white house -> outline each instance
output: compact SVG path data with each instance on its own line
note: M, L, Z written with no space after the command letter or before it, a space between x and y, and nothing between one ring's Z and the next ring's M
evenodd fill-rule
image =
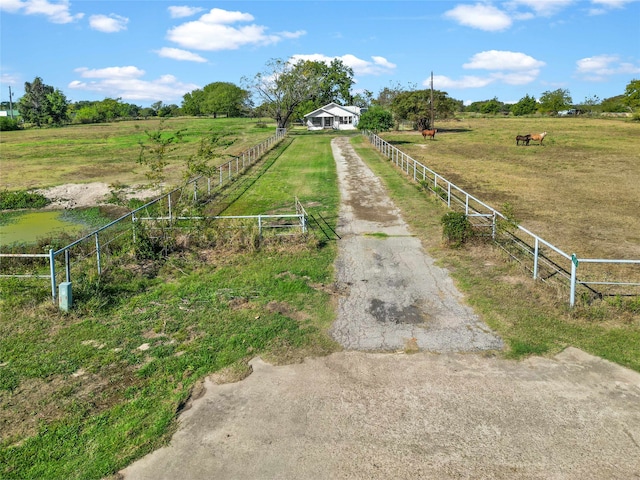
M309 113L304 116L306 127L310 130L334 129L341 130L352 130L357 128L361 112L360 107L354 106L342 106L332 102L314 111Z

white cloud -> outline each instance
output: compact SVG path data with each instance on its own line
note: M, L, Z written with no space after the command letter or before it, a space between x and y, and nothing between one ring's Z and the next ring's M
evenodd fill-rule
M467 5L465 4L459 5L448 11L443 15L463 25L487 31L500 31L509 28L512 24L512 19L503 11L489 4L478 3L474 5Z
M6 11L12 13L22 13L26 15L43 15L47 17L50 22L54 23L63 24L70 23L82 18L85 14L81 13L73 15L70 12L70 4L68 0L61 0L57 3L53 3L48 0L0 0L0 10Z
M530 56L520 52L491 50L478 53L473 56L468 63L463 64L463 68L468 69L505 70L529 70L538 69L545 65L544 62L537 60Z
M167 47L164 47L159 50L155 51L160 57L169 58L181 61L190 61L204 63L208 60L199 55L189 51L180 49Z
M267 34L267 27L254 24L236 27L231 25L240 22L250 22L255 19L251 14L214 8L196 20L179 25L169 30L167 34L168 39L185 48L208 51L229 50L234 50L246 45L265 45L277 43L285 38L296 38L306 33L302 31L294 32L282 32L274 34Z
M577 67L576 71L583 79L593 81L603 81L614 75L633 75L640 74L640 66L629 62L622 62L619 56L603 54L592 57L583 58L576 62Z
M446 76L434 76L434 86L440 89L451 88L460 89L481 88L494 83L512 85L526 85L536 80L540 73L540 69L545 63L521 52L517 52L490 50L475 54L468 63L461 65L465 69L490 70L489 74L481 76L471 75L464 76L457 80ZM430 85L430 79L426 79L421 83L425 86Z
M493 83L494 79L489 77L465 76L460 79L456 80L446 76L434 75L433 78L434 88L439 89L448 89L453 88L458 89L477 88L481 88ZM424 86L430 86L430 78L422 82Z
M112 98L121 98L132 101L177 101L182 99L183 95L201 87L194 84L180 82L174 75L163 75L154 80L144 80L145 71L133 66L126 66L122 67L110 67L99 69L90 69L83 67L75 70L84 80L75 80L69 83L68 88L96 93Z
M329 65L333 59L341 60L343 64L353 69L355 75L378 75L391 73L397 66L383 57L377 56L371 56L372 61L363 60L351 54L346 54L342 56L334 57L330 57L323 54L310 54L306 55L300 54L295 54L288 60L293 63L303 60L323 62Z
M593 7L589 10L589 15L600 15L608 13L612 9L617 9L624 8L627 4L638 0L592 0Z
M122 67L108 67L101 69L89 69L85 67L81 67L73 70L81 74L82 78L107 78L111 79L116 78L127 79L140 77L145 74L144 70L139 69L134 66L126 66Z
M179 6L170 6L168 8L171 18L181 18L188 17L200 12L205 9L199 7Z
M90 28L106 33L113 33L126 30L126 26L130 19L114 14L108 15L92 15L89 19Z
M524 6L529 8L534 11L536 16L540 16L549 17L557 14L576 2L576 0L512 0L505 5L511 8L516 8L520 6Z

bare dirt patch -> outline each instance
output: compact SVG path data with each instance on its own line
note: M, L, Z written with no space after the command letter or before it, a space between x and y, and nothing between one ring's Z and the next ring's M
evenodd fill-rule
M158 189L142 187L143 186L121 187L113 187L106 183L100 182L92 182L83 184L71 183L57 186L49 188L36 190L36 192L41 194L48 198L51 202L46 209L61 209L84 208L106 204L112 197L115 192L120 200L156 198L161 193Z

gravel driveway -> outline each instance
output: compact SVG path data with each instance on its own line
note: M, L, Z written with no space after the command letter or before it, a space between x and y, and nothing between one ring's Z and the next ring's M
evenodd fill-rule
M274 367L257 358L250 362L254 372L241 382L219 385L207 378L204 395L180 416L180 427L169 444L119 472L126 479L458 479L640 479L640 374L571 348L551 359L533 357L517 363L492 355L503 343L465 306L447 274L426 257L377 180L356 155L345 137L332 142L343 194L340 228L342 235L336 277L348 293L339 301L338 316L331 333L346 349L324 358L310 358L301 364Z

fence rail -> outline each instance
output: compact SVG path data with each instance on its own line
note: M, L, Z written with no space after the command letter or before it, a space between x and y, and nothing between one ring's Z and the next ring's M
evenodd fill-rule
M118 218L98 229L87 234L58 250L51 249L48 254L26 254L22 253L0 254L0 257L20 259L33 258L47 258L49 273L45 275L43 272L22 274L16 273L1 273L5 266L3 261L0 265L0 277L29 278L49 278L51 282L51 295L54 302L57 298L57 282L56 261L62 254L64 258L64 270L67 283L71 280L71 270L74 258L77 264L84 258L95 256L98 275L101 274L104 261L104 255L110 253L111 248L116 248L116 241L126 236L135 242L135 224L141 220L164 221L170 223L189 217L175 212L176 206L185 200L200 201L231 182L262 157L286 136L286 129L277 129L275 135L246 151L229 161L216 167L216 172L210 177L199 176L190 180L186 184L171 191ZM306 232L306 218L302 215L281 215L277 217L297 218L297 222L290 224L277 224L278 228L299 226ZM256 215L260 233L265 228L276 228L262 220L271 219L276 216ZM70 254L73 250L75 257ZM45 269L44 264L40 269Z
M507 216L475 197L373 133L364 132L371 144L415 182L421 182L452 209L463 210L475 227L490 229L491 238L513 257L519 260L524 256L531 257L533 261L530 269L534 279L546 281L552 278L563 278L569 283L569 303L572 308L575 304L577 286L585 288L588 293L599 296L624 295L640 296L640 260L580 258L576 253L569 254L520 225L513 225ZM608 270L591 272L591 276L596 278L578 277L578 267L582 264L592 264L627 267L624 272ZM499 239L497 234L498 228L501 222L512 227ZM627 289L607 290L595 290L595 285L623 287ZM611 275L621 276L628 275L624 280L602 279Z

